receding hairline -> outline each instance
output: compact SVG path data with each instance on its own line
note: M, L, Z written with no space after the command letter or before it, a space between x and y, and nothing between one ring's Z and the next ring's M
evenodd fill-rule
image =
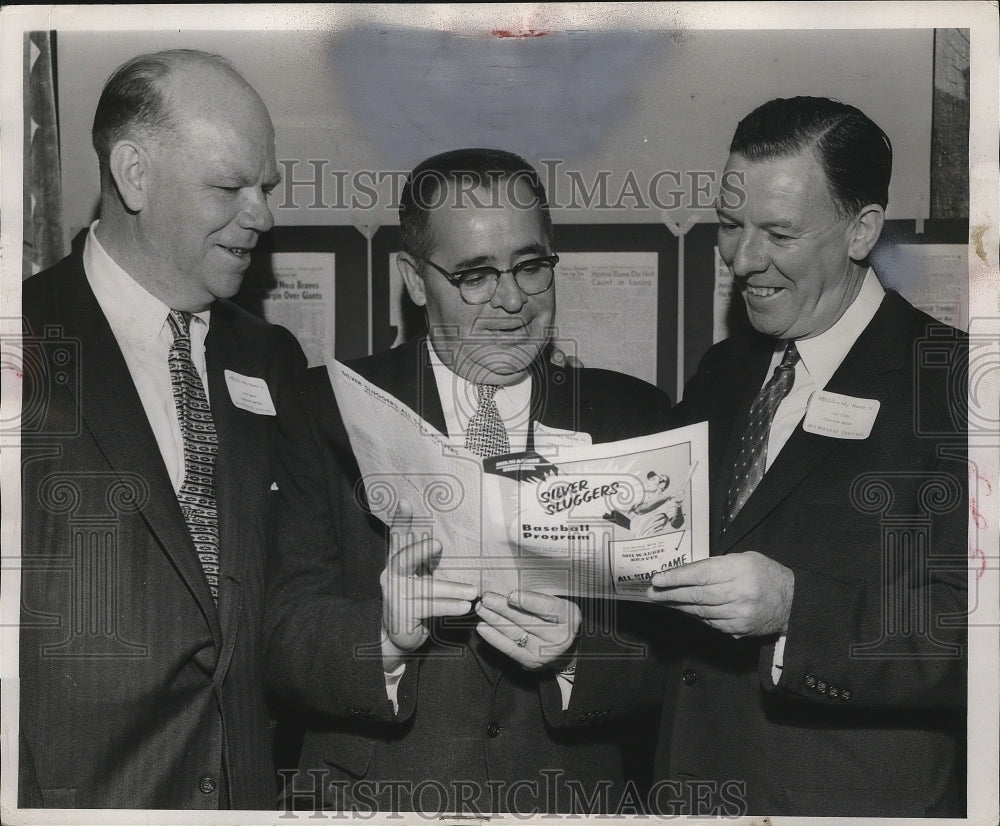
M469 175L469 171L454 170L437 175L437 192L443 203L422 210L426 223L425 227L426 239L432 249L436 248L440 240L436 230L434 216L444 214L453 215L455 206L461 214L468 209L479 208L488 213L500 207L519 210L533 210L546 242L551 243L553 232L551 222L545 221L545 207L543 201L533 190L531 184L526 178L528 173L522 171L508 172L503 170L475 176L475 186L470 188L462 185L462 175ZM504 205L492 201L480 206L474 200L476 192L485 192L490 199L505 191L510 185L524 188L528 194L530 203L515 202L509 197Z
M227 58L210 52L188 49L170 49L138 55L118 66L105 83L95 120L94 143L103 172L106 158L102 153L110 152L113 144L125 138L143 140L162 147L166 142L181 140L184 130L182 124L189 116L209 115L214 110L210 104L219 94L232 99L234 89L269 118L267 108L259 94ZM116 126L104 127L101 132L104 141L112 139L109 143L98 144L96 122L110 89L118 84L138 81L144 78L148 88L151 102L155 102L155 117L127 118ZM224 91L213 96L212 90L217 88L220 80L225 84Z
M184 114L186 105L201 103L204 99L203 90L191 89L201 80L207 80L213 77L224 78L242 91L266 112L266 106L256 89L224 58L197 52L194 57L173 59L170 70L161 81L161 92L163 96L164 104L170 115L176 119ZM192 96L189 100L182 100L185 94Z

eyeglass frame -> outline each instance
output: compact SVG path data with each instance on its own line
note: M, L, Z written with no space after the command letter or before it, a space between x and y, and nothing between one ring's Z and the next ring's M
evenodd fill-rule
M507 273L511 273L518 288L525 295L539 295L551 288L554 281L554 270L559 261L559 256L555 253L545 256L538 256L519 262L510 268L502 270L496 267L484 266L478 266L450 272L429 259L416 255L412 256L418 260L431 266L445 278L449 284L457 288L463 301L471 306L477 306L491 302L499 286L500 278ZM467 299L461 289L462 280L470 274L486 270L497 273L497 281L493 291L487 298L480 302L472 302ZM536 262L544 262L550 265L552 272L549 282L544 288L533 292L526 292L517 279L517 272Z

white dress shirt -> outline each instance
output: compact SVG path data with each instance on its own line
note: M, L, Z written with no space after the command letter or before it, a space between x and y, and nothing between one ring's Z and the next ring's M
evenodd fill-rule
M449 436L460 445L464 445L464 440L469 421L479 407L476 385L455 373L440 359L433 346L429 342L428 353ZM507 432L511 452L520 452L526 449L530 415L532 379L529 371L519 382L509 385L499 386L494 399L501 419Z
M795 341L800 358L795 367L795 377L792 389L778 407L769 432L766 469L770 467L805 414L812 394L825 387L861 334L875 316L885 293L873 270L869 269L857 296L841 317L831 328L817 336ZM774 370L781 362L786 342L781 341L774 354L762 386L773 376Z
M184 475L183 441L174 400L168 357L173 338L167 319L171 308L150 293L116 263L94 234L99 222L95 221L91 226L84 245L83 260L87 280L122 352L175 491L179 491ZM195 314L190 327L192 359L208 394L205 352L205 339L209 330L210 310Z
M831 328L817 336L796 341L796 347L801 357L795 368L795 377L792 389L778 407L769 432L765 472L771 465L805 415L814 392L824 389L861 334L874 317L885 295L885 291L873 270L869 268L857 296L841 317ZM776 685L781 673L786 636L782 634L776 642L772 671L772 679ZM768 381L781 361L786 343L782 341L776 348L764 381Z

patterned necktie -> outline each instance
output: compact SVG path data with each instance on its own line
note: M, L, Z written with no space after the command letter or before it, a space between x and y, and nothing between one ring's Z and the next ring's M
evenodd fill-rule
M219 562L219 544L218 519L214 479L214 464L218 449L217 436L211 411L201 378L192 360L190 330L191 313L172 310L167 319L174 337L168 356L174 400L183 441L184 459L183 479L177 498L204 572L214 601L218 602Z
M500 417L494 397L498 389L497 385L477 384L478 408L468 422L465 439L465 447L477 455L484 458L510 453L508 434Z
M778 407L791 390L794 382L796 364L800 357L794 344L791 340L787 345L782 359L771 378L758 393L751 406L728 493L726 511L722 525L723 532L740 511L764 475L767 457L767 447L771 425Z

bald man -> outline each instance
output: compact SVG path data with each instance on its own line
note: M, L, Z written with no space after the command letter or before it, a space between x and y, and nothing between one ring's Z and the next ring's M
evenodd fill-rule
M301 350L289 332L254 318L226 300L238 291L259 236L273 225L267 195L278 184L273 127L261 97L223 58L199 52L176 50L136 57L117 69L105 85L94 120L93 139L101 174L101 218L91 226L82 249L24 283L25 363L24 417L19 805L67 808L271 809L275 800L270 731L259 664L264 539L275 416L285 397L285 381L305 366Z

